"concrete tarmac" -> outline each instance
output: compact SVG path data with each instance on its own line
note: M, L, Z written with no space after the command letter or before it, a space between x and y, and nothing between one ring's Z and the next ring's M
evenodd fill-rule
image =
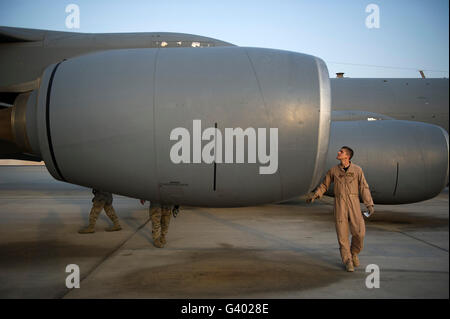
M76 232L87 224L92 196L90 189L53 180L44 166L0 166L0 298L449 298L449 228L448 187L434 199L410 205L376 205L376 214L366 222L367 235L364 249L360 256L361 266L353 273L345 272L340 259L333 218L332 198L326 197L308 206L301 198L278 204L242 208L220 209L183 207L177 218L172 218L166 247L162 249L153 247L147 202L144 207L135 199L115 195L113 204L123 227L122 231L110 233L103 231L110 223L104 212L100 217L94 234L81 235ZM66 267L69 263L80 266L81 278L80 288L66 289ZM364 271L369 264L376 264L380 271L380 288L366 288L366 277L372 273Z

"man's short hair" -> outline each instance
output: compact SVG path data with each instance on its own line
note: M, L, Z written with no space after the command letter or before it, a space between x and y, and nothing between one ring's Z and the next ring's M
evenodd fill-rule
M345 149L346 150L348 155L349 155L350 159L353 157L354 152L351 148L347 146L343 146L342 148L341 146L341 149Z

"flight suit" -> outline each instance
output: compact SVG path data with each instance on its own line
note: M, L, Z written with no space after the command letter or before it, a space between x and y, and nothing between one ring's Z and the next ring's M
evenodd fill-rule
M363 170L357 165L350 162L350 165L346 172L341 164L332 167L327 173L322 183L318 187L314 193L314 197L319 198L327 191L331 183L334 182L334 213L336 225L336 229L340 250L341 257L344 264L346 264L348 260L352 260L352 255L356 255L360 253L363 248L365 232L365 225L363 216L360 207L360 196L365 206L368 207L374 205L367 181L364 176ZM349 229L352 236L351 245L349 241Z
M168 232L172 209L172 206L167 205L163 204L155 204L151 203L150 208L150 212L152 223L152 235L155 247L162 248L166 243L166 236Z
M89 217L89 223L88 227L79 231L79 233L91 233L95 231L95 225L99 215L104 208L106 215L111 219L112 223L113 221L113 226L106 229L106 231L112 231L121 230L121 227L119 223L118 218L112 205L113 198L111 193L105 192L100 191L93 189L92 193L94 194L94 198L92 199L93 205Z

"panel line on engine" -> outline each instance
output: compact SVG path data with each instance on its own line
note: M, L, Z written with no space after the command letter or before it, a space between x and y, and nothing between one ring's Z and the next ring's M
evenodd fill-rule
M397 161L396 168L396 179L395 186L393 194L394 197L396 194L398 184L399 168L399 164Z
M395 196L395 193L397 193L398 179L398 161L397 163L397 176L395 178L395 183L394 194L393 192L392 196Z
M216 176L217 166L216 162L217 146L217 121L215 124L215 153L214 158L215 156L214 165L214 176L213 187L213 191L216 191Z

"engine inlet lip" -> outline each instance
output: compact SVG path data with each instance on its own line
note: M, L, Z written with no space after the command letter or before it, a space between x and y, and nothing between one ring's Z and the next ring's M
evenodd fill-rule
M46 101L46 129L49 148L50 154L55 168L58 174L61 178L61 180L67 182L63 175L62 174L57 163L56 158L54 152L51 135L50 122L50 104L51 90L55 73L59 66L63 61L60 61L55 67L52 72L49 82L47 90Z

